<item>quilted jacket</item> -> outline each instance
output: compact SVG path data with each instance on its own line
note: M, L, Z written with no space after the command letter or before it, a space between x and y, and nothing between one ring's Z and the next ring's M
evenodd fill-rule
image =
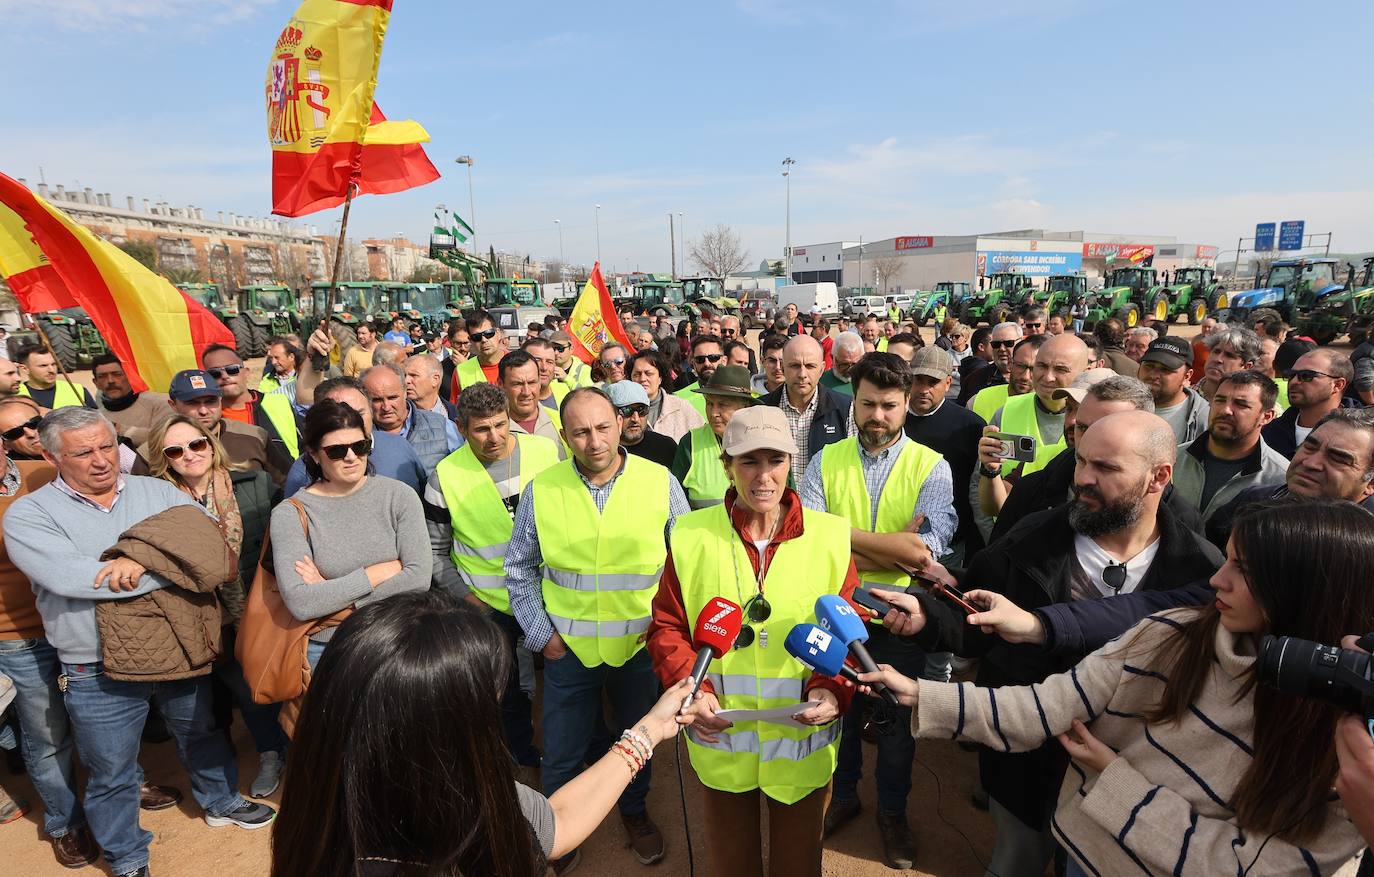
M221 650L221 627L225 620L216 590L223 584L237 580L239 559L221 536L215 522L198 507L183 504L148 518L125 531L117 542L102 554L101 561L126 556L167 581L167 586L138 597L99 602L96 612L105 675L113 679L128 681L161 681L183 679L209 673Z

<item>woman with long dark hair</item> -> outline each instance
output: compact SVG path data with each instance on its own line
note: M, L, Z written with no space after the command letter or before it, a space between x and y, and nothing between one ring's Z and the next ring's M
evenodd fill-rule
M1296 697L1257 683L1257 656L1262 635L1291 636L1334 645L1349 631L1368 629L1374 609L1374 515L1349 502L1316 499L1253 507L1235 520L1224 566L1211 579L1217 600L1206 608L1172 610L1152 616L1069 671L1032 686L986 689L967 684L915 682L887 668L862 678L886 682L913 708L913 730L924 736L965 737L1002 751L1025 751L1056 735L1074 760L1063 784L1050 827L1071 858L1068 875L1167 874L1332 874L1364 845L1332 792L1338 767L1331 741L1341 710L1322 701ZM901 625L898 613L889 612L885 624Z
M607 754L548 799L517 782L500 730L500 695L507 673L508 650L502 632L480 612L444 592L409 593L361 608L339 627L304 703L273 836L273 877L412 877L542 877L548 860L576 848L599 825L655 746L691 719L677 715L690 687L678 682Z

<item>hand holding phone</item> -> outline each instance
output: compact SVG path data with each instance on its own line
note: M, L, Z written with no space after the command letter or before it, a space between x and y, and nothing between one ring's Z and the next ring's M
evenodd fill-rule
M1008 459L1023 463L1029 463L1034 461L1037 448L1037 442L1034 436L997 431L986 434L986 439L990 439L1001 444L999 449L994 456L1004 460Z

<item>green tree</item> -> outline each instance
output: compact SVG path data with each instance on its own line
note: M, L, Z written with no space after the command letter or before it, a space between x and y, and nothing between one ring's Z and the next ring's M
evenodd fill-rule
M157 252L152 242L130 239L116 246L127 254L152 271L157 271Z
M173 284L192 283L199 283L204 282L204 278L201 272L197 268L183 267L171 268L163 272L163 276Z

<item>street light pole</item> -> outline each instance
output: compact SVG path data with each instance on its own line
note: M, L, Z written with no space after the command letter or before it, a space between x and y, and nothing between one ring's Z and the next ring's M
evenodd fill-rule
M554 221L558 230L560 250L560 276L559 280L560 286L566 275L566 265L564 255L563 234L560 220L556 219Z
M782 163L783 169L782 174L786 181L786 239L784 255L784 275L789 283L791 283L790 266L791 249L790 242L790 167L797 163L790 157L786 157Z
M599 229L599 212L601 205L596 203L595 208L596 243L597 260L598 264L601 260L601 255Z
M473 196L472 169L474 162L473 156L463 155L456 158L455 163L466 165L469 192L470 212L469 221L472 228L472 254L480 259L480 252L477 241L475 209Z
M681 245L680 250L682 254L682 274L686 275L686 264L688 255L685 246L685 223L682 212L677 212L678 224L678 229Z

